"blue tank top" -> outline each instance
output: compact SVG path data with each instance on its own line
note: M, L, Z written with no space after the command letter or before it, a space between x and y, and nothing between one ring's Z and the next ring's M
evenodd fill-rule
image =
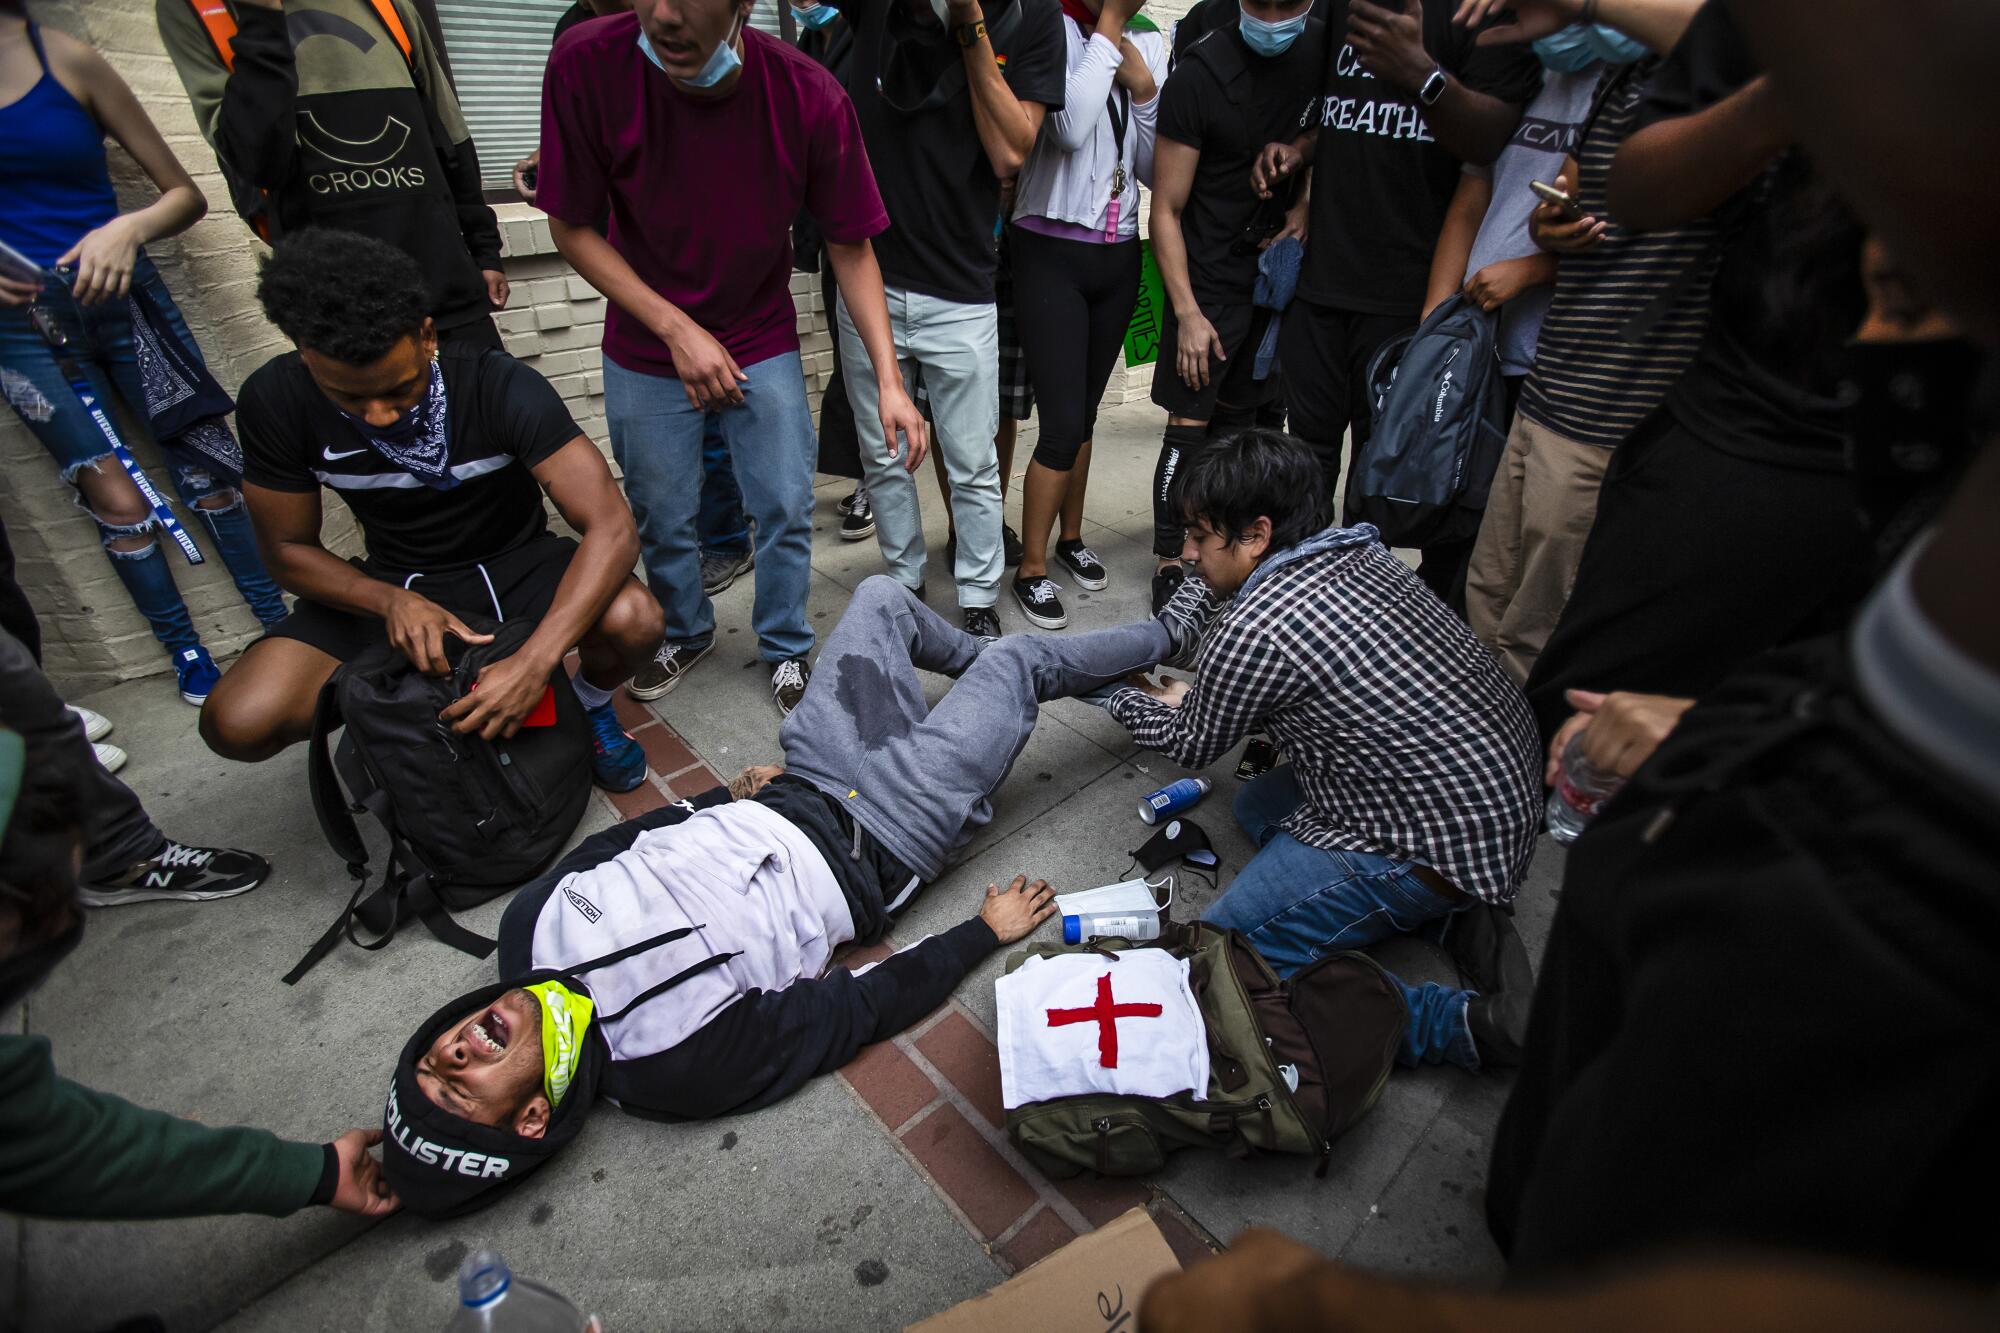
M25 95L0 109L0 238L37 264L50 267L83 236L117 216L119 207L108 174L103 128L51 73L38 29L31 23L28 30L44 73Z

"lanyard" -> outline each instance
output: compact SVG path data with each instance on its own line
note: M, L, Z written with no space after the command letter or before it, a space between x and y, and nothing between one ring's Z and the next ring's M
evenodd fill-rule
M1111 197L1107 211L1106 240L1115 243L1117 236L1120 201L1127 188L1127 180L1124 164L1124 147L1126 130L1130 115L1130 91L1115 86L1107 98L1107 109L1114 133L1115 149L1115 163L1111 189Z

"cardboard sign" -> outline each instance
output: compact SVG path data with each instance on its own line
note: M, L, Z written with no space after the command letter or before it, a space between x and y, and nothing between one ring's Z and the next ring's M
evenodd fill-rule
M1167 307L1163 284L1149 239L1141 241L1142 265L1139 289L1124 343L1125 360L1128 367L1153 363L1159 356L1163 320Z
M1161 1233L1143 1208L1135 1208L1094 1232L1081 1237L992 1290L906 1328L905 1333L1015 1333L1028 1328L1037 1333L1131 1333L1136 1326L1138 1305L1146 1288L1158 1278L1181 1268Z

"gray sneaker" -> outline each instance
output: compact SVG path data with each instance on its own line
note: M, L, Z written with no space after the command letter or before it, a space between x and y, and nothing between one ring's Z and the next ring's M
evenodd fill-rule
M712 597L727 589L738 577L754 569L754 551L747 548L739 554L703 554L700 564L700 574L704 593Z
M628 693L635 699L649 701L663 696L675 688L689 669L712 649L713 641L696 647L663 642L653 659L644 665L627 685Z

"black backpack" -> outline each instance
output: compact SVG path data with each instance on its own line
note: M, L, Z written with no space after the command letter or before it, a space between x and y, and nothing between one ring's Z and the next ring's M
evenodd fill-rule
M1504 389L1497 351L1497 317L1456 293L1439 304L1414 332L1387 342L1371 360L1367 375L1373 429L1354 466L1350 507L1359 518L1375 525L1390 546L1415 547L1470 539L1476 535L1507 436Z
M532 878L552 860L580 819L591 789L591 746L581 705L560 665L550 675L554 722L521 728L513 738L490 741L454 732L437 714L469 689L483 667L518 652L535 629L535 621L515 618L502 623L465 615L469 628L495 636L489 644L470 645L446 636L451 675L437 679L418 672L397 649L384 643L337 669L319 695L310 745L309 774L313 805L323 832L358 882L341 915L283 980L293 985L345 937L363 949L381 949L401 923L415 916L442 942L484 959L496 943L456 923L448 913L482 903ZM352 815L366 811L388 832L390 849L381 883L369 894L368 853ZM330 753L330 735L345 726L337 752ZM357 926L376 936L364 941Z

